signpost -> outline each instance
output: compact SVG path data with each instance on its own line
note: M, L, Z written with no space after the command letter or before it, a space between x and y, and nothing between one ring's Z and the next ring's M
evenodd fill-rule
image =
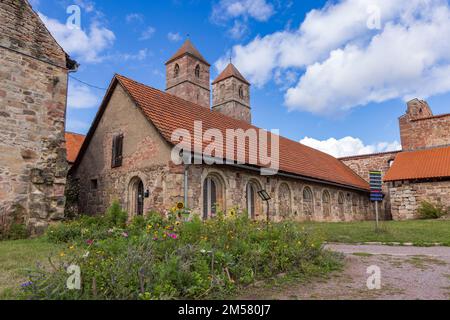
M370 174L370 187L371 191L370 200L375 203L376 215L376 228L378 231L379 227L379 218L378 203L383 201L384 196L382 192L382 172L378 171L371 171Z

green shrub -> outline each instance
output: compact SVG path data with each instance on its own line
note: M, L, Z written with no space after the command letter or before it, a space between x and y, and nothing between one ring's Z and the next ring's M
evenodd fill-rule
M420 206L418 210L421 219L438 219L444 216L448 213L448 208L446 211L445 207L440 204L435 205L426 201L423 201Z
M26 239L29 237L29 233L27 228L25 224L19 223L13 223L8 230L6 234L6 239L11 240L15 240Z
M118 201L114 201L111 206L108 210L106 216L107 220L110 222L111 226L120 227L125 227L128 219L128 215L127 212L123 211Z
M37 270L30 274L30 282L23 290L23 299L140 299L144 300L159 299L193 299L218 298L230 295L239 288L250 284L257 280L270 278L282 273L306 276L336 269L340 265L337 259L322 249L322 241L297 225L289 222L275 223L268 226L264 223L249 220L246 215L227 215L219 212L217 218L203 222L197 216L187 223L177 219L173 213L166 219L156 213L150 213L145 217L135 218L129 226L124 229L118 227L110 228L104 233L90 229L103 229L93 220L91 227L87 228L87 220L74 222L59 226L57 239L86 239L80 236L84 227L92 237L85 241L78 241L75 250L70 249L62 254L63 260L53 271ZM80 266L82 274L82 290L69 290L64 286L67 279L66 267L71 263ZM54 237L56 230L52 229ZM96 231L99 237L94 237Z

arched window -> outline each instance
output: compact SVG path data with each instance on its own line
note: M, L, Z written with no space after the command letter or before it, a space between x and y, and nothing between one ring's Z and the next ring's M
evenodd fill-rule
M357 195L353 195L352 202L352 210L353 214L358 214L359 200L358 196Z
M312 215L314 212L313 193L310 187L305 187L303 190L303 211L305 215Z
M239 87L239 97L242 99L244 99L244 89L242 85Z
M338 202L339 214L342 218L345 214L345 198L343 193L341 192L340 191L338 198Z
M289 217L291 214L292 209L291 208L291 192L289 187L286 183L282 183L279 187L278 193L279 207L279 212L280 216L285 217Z
M326 190L325 190L322 195L323 216L327 217L331 215L331 198L330 193Z
M262 208L260 197L259 199L257 192L261 189L256 182L252 181L251 181L247 184L246 193L247 210L248 212L249 218L254 219L261 214L261 210Z
M204 180L203 187L203 219L207 219L215 216L218 210L222 209L223 210L225 209L223 205L223 197L224 189L223 185L221 181L218 177L214 176L209 176Z
M367 215L369 212L369 204L370 206L369 199L366 197L364 197L364 213Z
M178 64L175 64L174 71L174 78L177 78L179 75L180 68Z
M200 65L197 65L195 69L195 76L198 78L200 78Z

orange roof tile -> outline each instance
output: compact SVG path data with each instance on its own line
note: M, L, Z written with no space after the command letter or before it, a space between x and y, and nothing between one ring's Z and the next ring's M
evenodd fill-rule
M171 137L173 131L179 128L187 129L194 137L194 121L202 121L203 131L213 128L218 129L225 133L226 129L240 129L247 130L251 128L260 129L243 121L236 120L214 111L187 101L167 93L147 86L117 74L110 87L111 92L118 80L135 102L143 111L148 120L152 122L165 139L172 144ZM340 161L329 155L280 136L280 171L292 174L362 190L368 190L370 185ZM88 136L95 131L95 124L101 118L102 110L100 110ZM239 150L235 152L244 152L247 161L249 157L248 142L245 150ZM101 109L107 106L107 100L111 93L108 93ZM207 146L210 142L204 142L203 147Z
M209 66L211 65L206 61L206 60L194 46L191 41L187 39L177 52L165 63L167 64L187 54L197 58Z
M84 135L74 133L66 132L65 137L66 143L67 157L67 161L70 163L74 163L77 157L83 143L85 139Z
M231 63L228 64L228 65L222 72L212 83L213 84L215 84L226 79L231 77L235 77L240 80L249 85L251 84L243 77L243 76L235 66Z
M435 148L408 152L402 152L397 155L393 165L384 177L384 181L413 180L418 179L441 178L450 177L450 147L439 147Z

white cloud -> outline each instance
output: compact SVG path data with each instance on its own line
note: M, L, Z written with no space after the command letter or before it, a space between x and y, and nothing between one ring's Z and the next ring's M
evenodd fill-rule
M373 102L381 102L395 98L408 99L415 96L423 98L450 90L450 42L441 35L450 34L450 5L444 0L414 0L408 1L396 0L392 1L376 0L343 0L336 3L330 3L321 9L310 11L303 22L297 30L283 30L262 37L258 36L248 43L235 46L232 52L234 62L253 84L260 87L275 78L280 71L296 69L301 76L296 85L290 87L285 94L285 104L291 109L303 110L319 114L333 114ZM367 10L375 6L380 9L381 30L368 29L367 24L373 14ZM228 59L228 54L216 62L216 68L221 69Z
M174 42L178 42L182 40L182 39L181 35L177 32L178 33L170 32L169 32L167 36L170 41Z
M234 23L233 27L228 30L228 34L229 34L231 38L235 39L239 39L243 37L248 31L248 27L246 23L239 20L235 20Z
M142 14L136 13L131 13L126 16L126 21L127 23L131 23L135 22L142 23L144 22L144 16Z
M75 84L70 81L68 89L68 107L74 109L86 109L90 108L97 107L100 101L100 99L98 95L92 92L90 88L84 85L80 84Z
M213 19L220 21L236 18L243 17L245 18L250 17L259 21L266 21L274 14L274 9L272 5L264 0L222 0L213 7L213 11L212 15Z
M94 63L102 61L104 57L102 56L103 52L114 44L115 36L111 30L101 26L98 22L94 22L90 25L89 32L85 32L84 30L71 27L68 27L57 20L49 18L41 13L38 13L46 26L61 46L74 58L82 62Z
M381 142L376 144L370 145L365 145L361 139L348 136L341 139L331 138L327 140L317 140L313 138L306 137L300 141L300 143L329 154L335 157L344 157L348 156L369 154L383 152L394 151L401 150L401 146L399 142L395 141L390 143L386 142Z
M154 34L156 30L154 27L149 26L143 31L139 40L147 40L151 38Z
M262 22L267 21L275 12L273 5L264 0L221 0L213 6L211 18L214 23L221 25L225 25L227 21L233 21L232 26L227 32L229 36L235 39L241 38L248 32L248 22L250 18Z
M139 50L136 54L120 54L116 57L114 57L114 61L115 60L118 58L125 61L142 61L146 59L148 57L149 53L148 49L147 48Z

